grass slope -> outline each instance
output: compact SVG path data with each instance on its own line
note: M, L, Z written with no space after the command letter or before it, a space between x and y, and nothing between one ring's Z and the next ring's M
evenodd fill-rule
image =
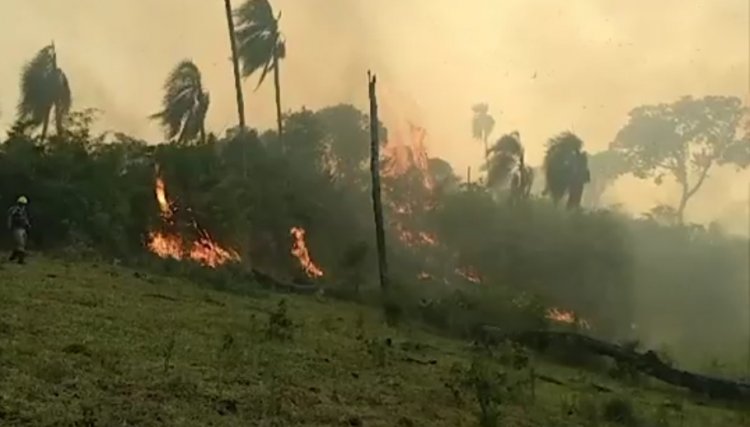
M270 314L276 311L281 295L246 297L212 291L178 279L158 277L116 267L36 259L28 266L3 265L0 275L0 425L59 426L316 426L354 425L375 426L478 426L479 405L472 388L461 388L454 372L457 366L470 366L474 356L468 344L432 336L420 328L405 326L396 330L384 327L378 314L360 306L318 298L285 296L289 313L269 323ZM631 402L642 426L748 426L746 415L724 407L696 404L688 395L657 385L630 388L604 377L535 360L535 375L552 376L565 385L536 380L532 392L499 407L502 426L565 426L608 425L602 419L606 407L615 412L618 402ZM269 339L268 331L293 334L291 340ZM294 326L284 327L286 317Z

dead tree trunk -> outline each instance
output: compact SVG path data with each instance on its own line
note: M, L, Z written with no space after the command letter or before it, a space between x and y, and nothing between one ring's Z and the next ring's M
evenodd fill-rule
M236 104L238 117L239 135L245 134L246 128L244 102L242 90L241 79L235 32L233 16L232 11L231 0L224 0L226 17L227 21L232 59L235 88ZM248 174L248 147L245 143L243 155L243 175L247 180Z
M225 0L225 10L229 34L232 57L237 108L238 118L238 124L241 131L244 131L246 126L245 121L244 105L238 59L233 17L232 14L232 9L230 0Z
M545 331L505 332L495 326L483 326L483 331L486 337L494 341L510 340L541 350L554 343L563 343L600 356L607 356L621 363L625 363L643 373L672 385L688 389L694 392L714 398L727 399L750 400L750 383L703 375L677 369L665 363L652 350L641 353L619 345L609 343L581 334L569 332Z
M274 77L275 99L276 108L277 130L279 143L283 143L283 127L282 123L281 100L280 75L280 69L279 71L280 62L278 53L275 52L273 60L274 64Z
M370 162L372 186L372 195L376 236L379 272L379 276L381 289L385 294L388 290L388 271L386 255L386 248L381 195L379 150L380 146L378 110L376 95L376 75L371 75L368 70L368 82L370 109L371 160Z

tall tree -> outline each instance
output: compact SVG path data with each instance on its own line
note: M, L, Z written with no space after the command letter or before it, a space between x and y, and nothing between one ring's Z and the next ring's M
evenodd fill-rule
M149 117L158 120L164 128L167 139L183 143L199 138L201 142L205 142L206 137L205 126L205 120L210 101L209 94L203 89L202 84L201 74L197 66L191 60L183 60L171 71L164 85L165 92L162 102L162 111Z
M502 136L489 151L487 185L490 187L509 185L511 201L514 204L521 200L529 197L533 180L533 169L525 164L525 157L524 148L520 140L520 136L518 132L514 132Z
M378 108L376 94L376 75L371 75L368 70L368 87L370 110L370 127L371 139L370 144L371 148L370 163L372 183L372 195L378 259L380 284L382 290L385 294L388 289L388 266L386 257L385 238L380 180L380 144L379 129Z
M231 0L224 0L227 23L228 27L233 68L238 118L238 125L241 131L244 131L246 126L245 121L244 104L239 67L239 62L238 58L233 16L232 11Z
M488 169L489 148L488 145L488 140L493 130L494 130L495 122L494 118L489 113L489 106L485 103L480 103L473 106L472 109L474 114L472 121L472 134L474 138L481 141L484 147L485 165Z
M72 101L71 92L67 77L63 71L58 67L55 46L52 44L41 49L31 61L24 68L21 78L21 99L18 106L18 121L26 123L33 127L42 126L41 140L46 139L51 113L54 108L56 128L58 135L62 133L63 122L71 107Z
M241 59L243 76L247 77L260 70L261 74L256 89L262 84L268 72L272 70L274 79L275 97L278 135L281 140L283 134L282 125L280 77L280 61L284 59L286 54L286 45L279 28L280 13L276 18L268 0L248 0L236 11L237 27L235 31L238 47L238 55Z
M679 221L683 221L685 209L689 201L699 190L709 175L710 169L716 165L733 165L739 168L746 168L750 163L750 136L741 133L742 121L747 111L738 97L709 96L702 98L684 97L671 104L648 105L636 108L630 112L628 122L618 133L610 147L623 155L630 171L640 178L653 178L658 186L666 175L671 175L680 187L680 195L676 210Z
M558 204L560 200L567 196L567 207L571 209L580 207L584 187L590 180L587 155L583 149L583 141L577 136L570 132L563 132L549 140L543 164L546 182L544 193L550 195L554 203Z

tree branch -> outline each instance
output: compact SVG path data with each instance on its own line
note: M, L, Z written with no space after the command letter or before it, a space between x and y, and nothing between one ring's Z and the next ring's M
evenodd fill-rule
M706 166L702 170L698 180L695 184L692 189L689 190L686 194L686 199L688 199L694 195L700 188L707 177L709 169L710 169L714 162L713 158L712 160L708 162Z

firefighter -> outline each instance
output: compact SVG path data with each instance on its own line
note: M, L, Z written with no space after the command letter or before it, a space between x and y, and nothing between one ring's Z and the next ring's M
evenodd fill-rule
M7 222L8 228L11 232L14 244L14 248L9 257L9 261L16 261L20 264L24 264L26 256L26 246L27 234L31 227L29 220L27 211L28 199L24 196L20 196L17 200L16 204L11 207L8 211Z

